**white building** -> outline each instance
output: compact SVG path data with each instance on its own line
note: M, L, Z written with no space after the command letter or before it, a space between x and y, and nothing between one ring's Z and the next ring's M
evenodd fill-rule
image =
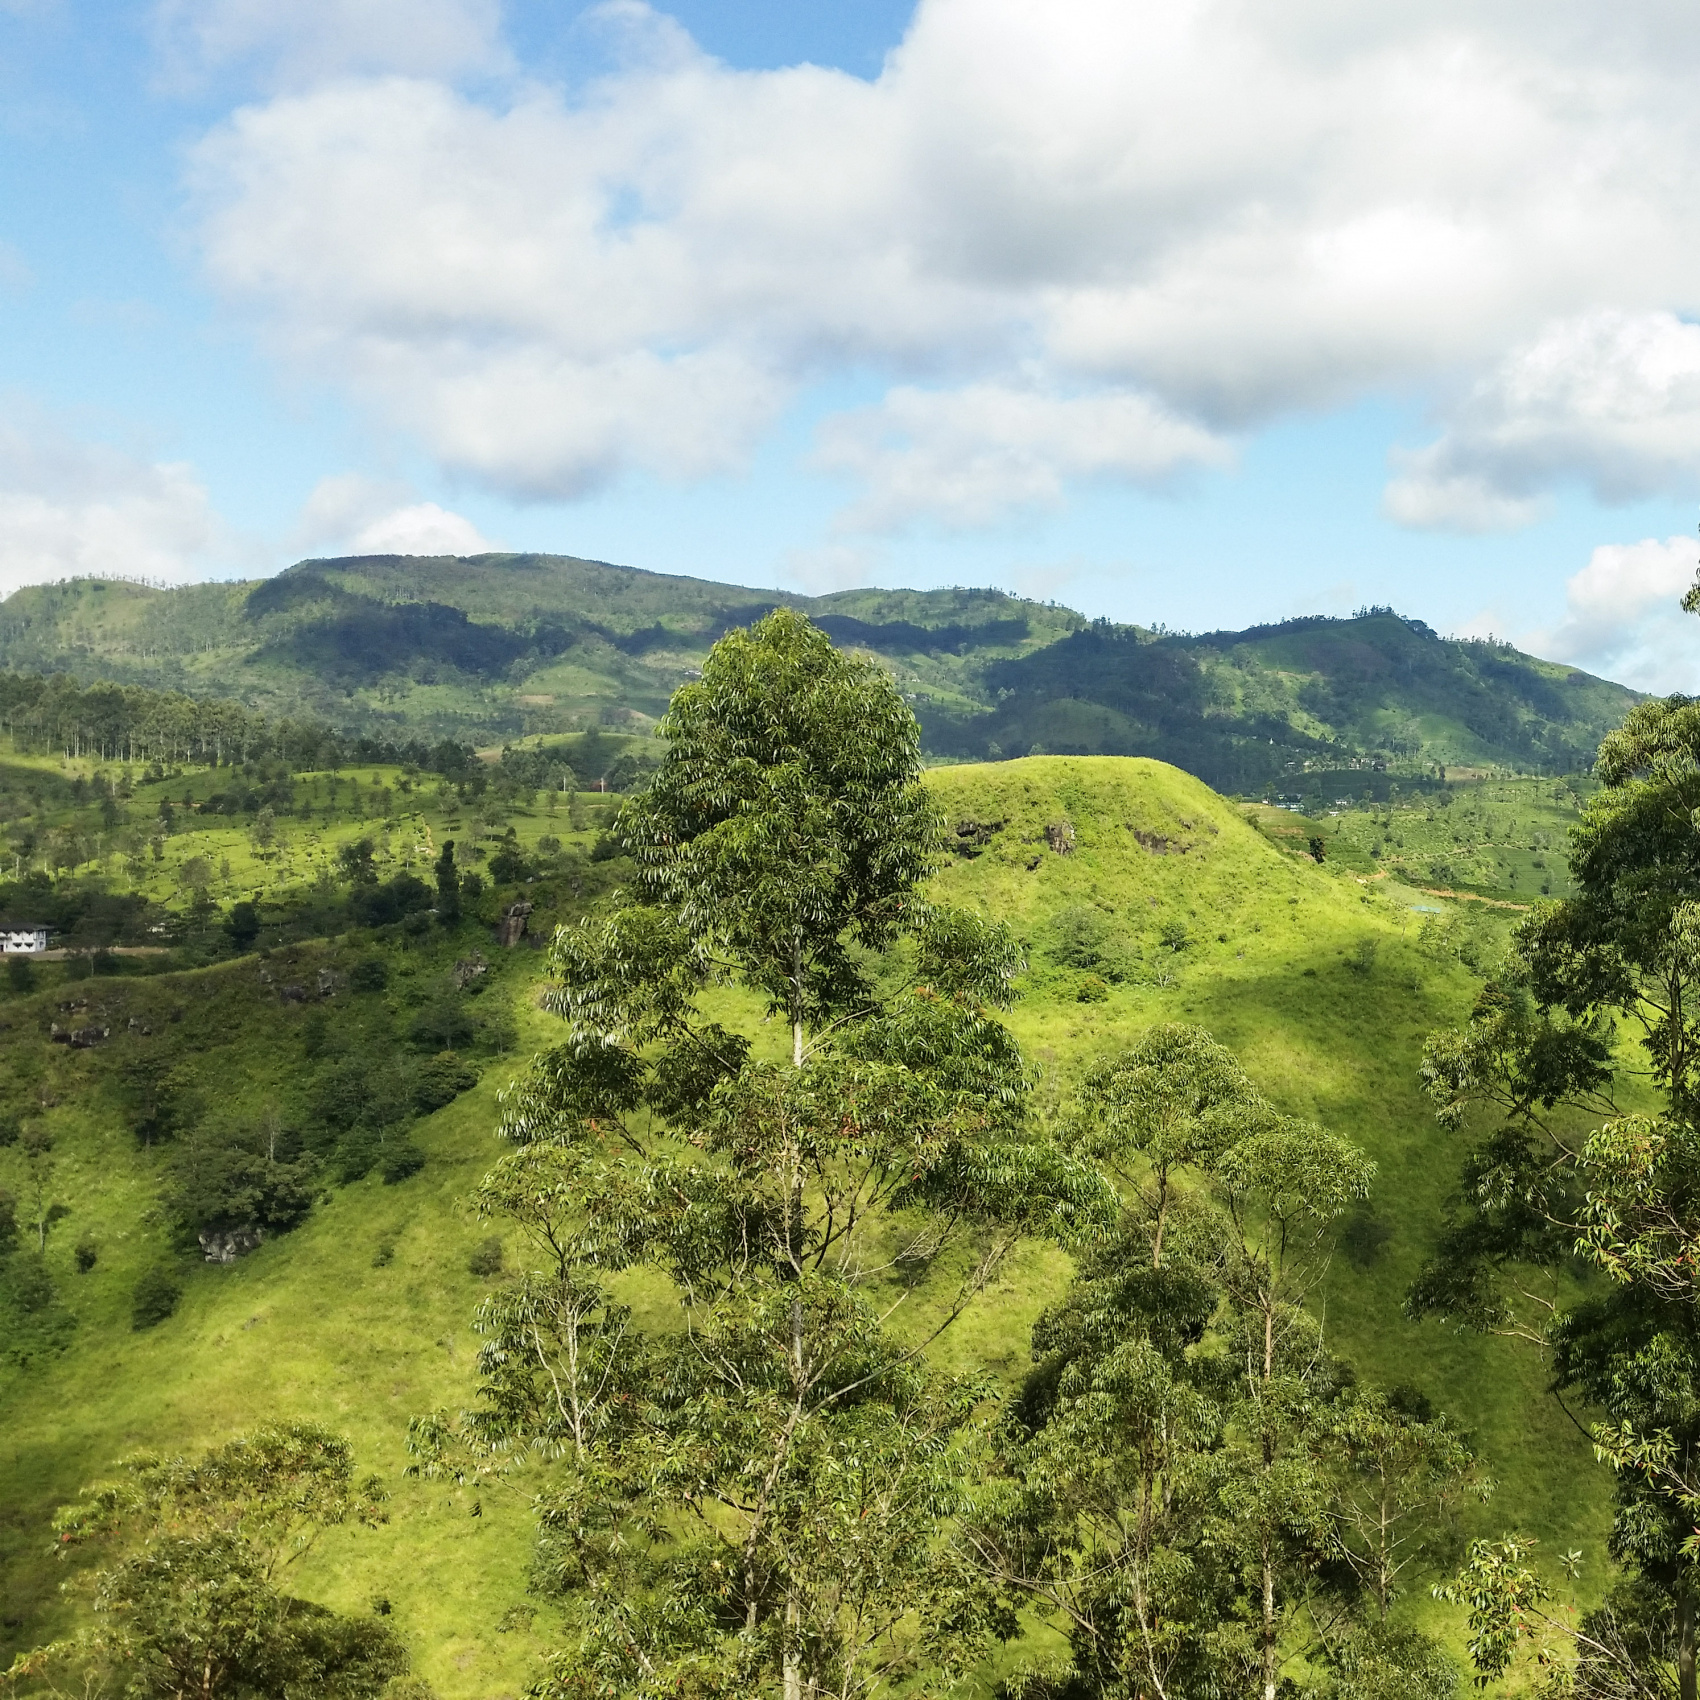
M48 950L49 928L44 925L0 925L0 954L36 954Z

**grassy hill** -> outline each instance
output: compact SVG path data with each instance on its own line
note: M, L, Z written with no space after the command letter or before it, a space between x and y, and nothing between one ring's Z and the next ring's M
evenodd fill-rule
M0 989L0 1029L14 1139L0 1149L0 1184L26 1199L32 1180L20 1124L51 1136L49 1193L72 1212L49 1234L46 1258L65 1349L13 1353L0 1367L0 1659L67 1622L45 1526L53 1506L126 1449L200 1446L268 1417L311 1416L345 1430L394 1494L386 1527L335 1533L312 1557L300 1591L348 1611L382 1598L444 1700L518 1694L550 1620L521 1611L531 1523L521 1496L482 1502L402 1477L407 1418L471 1392L474 1306L490 1279L468 1268L485 1233L462 1201L495 1152L494 1094L552 1024L535 1006L541 957L494 946L491 922L517 896L533 901L538 926L592 910L629 865L597 848L605 801L472 791L389 768L289 777L293 806L277 808L281 840L263 847L230 819L195 807L230 779L202 770L139 780L120 806L146 816L169 798L175 821L160 857L100 875L111 897L140 897L145 928L170 922L171 954L43 964L33 989ZM1380 1164L1372 1203L1349 1222L1327 1295L1327 1333L1367 1377L1414 1384L1469 1429L1500 1489L1467 1530L1527 1529L1550 1551L1584 1548L1583 1596L1600 1587L1609 1485L1584 1442L1544 1394L1538 1365L1506 1345L1403 1321L1399 1304L1434 1232L1465 1136L1438 1131L1416 1084L1422 1037L1467 1010L1522 887L1484 904L1428 894L1386 850L1412 846L1433 812L1471 821L1472 854L1562 826L1575 794L1535 782L1456 786L1445 812L1421 797L1319 820L1235 806L1185 773L1148 759L1043 757L935 769L929 780L949 818L952 852L934 880L938 895L1010 921L1032 959L1011 1025L1044 1070L1043 1097L1062 1100L1087 1066L1157 1021L1197 1021L1231 1046L1273 1100L1356 1139ZM230 1265L207 1265L182 1228L185 1153L273 1116L325 1156L306 1217ZM386 1182L382 1162L350 1175L350 1133L330 1139L321 1087L358 1055L370 1080L414 1081L458 1020L457 1048L477 1081L436 1109L405 1113L383 1135L422 1154L424 1166ZM336 851L370 839L379 889L424 865L447 837L486 850L487 886L458 931L396 919L363 925ZM944 1361L1021 1374L1032 1320L1068 1279L1064 1255L1036 1245L1011 1266L991 1306L945 1341ZM35 800L47 830L90 812L92 764L0 758L0 781ZM184 1286L176 1314L135 1332L129 1302L140 1273L164 1264ZM142 1145L134 1132L149 1080L174 1080L180 1123L171 1137ZM259 952L218 944L224 904L261 892ZM89 1049L52 1042L53 1026L109 1027ZM723 1018L758 1033L759 1009L729 1003ZM1307 850L1313 827L1341 847L1319 865ZM322 931L292 937L287 918L309 915Z
M274 714L311 715L353 732L491 743L600 725L643 731L720 635L782 601L802 608L839 643L872 653L894 674L922 722L930 754L942 760L988 760L1038 753L1141 755L1172 762L1227 793L1388 797L1388 774L1416 777L1457 766L1554 773L1585 770L1600 739L1637 697L1622 687L1492 642L1450 640L1387 609L1191 637L1114 624L990 590L849 591L819 598L772 593L557 556L508 554L464 558L369 557L303 562L268 580L163 589L84 579L20 590L0 604L0 669L63 672L236 699Z

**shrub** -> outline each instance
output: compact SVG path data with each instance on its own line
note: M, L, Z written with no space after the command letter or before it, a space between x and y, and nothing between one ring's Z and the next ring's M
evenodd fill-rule
M502 1271L504 1260L502 1243L499 1237L490 1236L479 1243L468 1256L467 1265L469 1272L476 1276L485 1277L496 1275Z
M420 1114L428 1114L442 1107L477 1083L477 1073L453 1051L444 1051L422 1063L415 1078L414 1104Z
M388 1266L393 1260L394 1254L394 1247L393 1242L386 1240L379 1243L372 1258L372 1267L381 1268Z
M224 927L232 946L239 954L246 952L252 948L260 930L260 918L256 906L250 901L242 901L233 905L225 918Z
M425 1152L418 1146L410 1141L396 1141L385 1148L380 1169L383 1184L390 1185L401 1182L420 1171L427 1161Z
M7 976L10 989L16 993L23 994L33 990L35 983L34 965L27 955L8 955L7 962Z
M352 990L362 993L382 992L387 986L389 975L387 964L382 957L368 957L356 963L350 972L349 983Z
M336 1147L336 1176L344 1185L360 1180L376 1166L382 1154L382 1146L379 1134L370 1128L358 1127L345 1134Z
M453 1051L463 1048L473 1039L476 1030L472 1016L455 993L445 990L419 1011L409 1025L408 1038L418 1047L436 1052Z
M517 884L530 876L531 870L521 854L517 845L513 843L503 843L490 860L488 871L493 881L500 884Z
M95 1242L85 1236L74 1248L74 1260L77 1271L81 1274L86 1274L94 1268L98 1260L98 1248Z
M1109 987L1103 979L1096 975L1087 975L1081 982L1076 993L1076 1000L1081 1003L1100 1003L1108 1000L1110 994Z
M157 1325L170 1317L176 1309L182 1293L181 1285L169 1270L157 1266L145 1272L138 1281L132 1297L131 1316L133 1330L140 1331Z
M1164 924L1160 933L1160 942L1164 948L1177 953L1185 949L1190 940L1188 932L1184 924L1178 921L1171 921Z
M1066 907L1054 917L1050 925L1049 954L1058 965L1065 968L1101 973L1110 967L1115 953L1111 925L1102 912L1090 905L1079 904Z

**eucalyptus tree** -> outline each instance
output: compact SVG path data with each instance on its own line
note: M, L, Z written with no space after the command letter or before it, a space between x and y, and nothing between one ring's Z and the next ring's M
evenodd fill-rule
M419 1468L483 1480L530 1472L540 1528L536 1586L563 1602L568 1622L542 1693L857 1695L961 1663L998 1619L980 1575L945 1534L968 1500L983 1383L934 1371L926 1351L984 1290L1022 1233L1071 1233L1110 1218L1114 1198L1092 1170L1028 1131L1029 1072L995 1011L1009 1001L1020 954L1000 927L928 905L919 889L937 854L940 822L920 782L918 728L886 676L841 654L802 617L782 610L721 640L658 728L669 749L646 794L626 805L615 830L638 865L637 891L602 919L556 934L547 1002L566 1030L505 1096L502 1130L515 1147L485 1179L477 1207L527 1236L532 1269L481 1307L481 1397L471 1412L415 1423ZM735 1015L753 993L785 1036L781 1046Z
M1454 1220L1412 1295L1413 1310L1446 1312L1482 1328L1523 1335L1551 1356L1556 1390L1580 1393L1607 1413L1594 1430L1597 1454L1614 1468L1617 1506L1610 1549L1638 1580L1615 1593L1614 1612L1644 1615L1647 1589L1663 1598L1672 1691L1685 1700L1696 1696L1696 1521L1700 1516L1700 1180L1700 752L1700 703L1678 697L1640 704L1601 745L1597 770L1603 785L1570 835L1573 898L1541 906L1517 929L1510 957L1461 1030L1435 1036L1425 1052L1425 1076L1443 1124L1456 1127L1484 1111L1495 1119L1467 1159ZM1623 1115L1619 1095L1626 1083L1658 1104L1654 1113ZM1603 1656L1581 1642L1577 1682L1584 1685ZM1572 1299L1574 1277L1593 1268L1607 1277ZM1624 1027L1638 1040L1639 1067L1623 1042Z
M92 1548L108 1561L74 1579L69 1591L90 1596L95 1620L85 1632L22 1655L0 1677L0 1689L59 1695L109 1693L173 1700L277 1700L307 1694L338 1700L429 1695L405 1678L409 1655L393 1629L375 1617L345 1617L284 1591L288 1577L330 1527L384 1520L383 1497L374 1478L357 1478L347 1441L315 1424L272 1424L213 1448L196 1460L140 1454L123 1461L113 1479L91 1485L55 1519L56 1553L62 1559Z
M1382 1395L1359 1389L1325 1349L1310 1302L1327 1269L1340 1216L1367 1193L1374 1167L1350 1141L1273 1109L1227 1049L1197 1027L1161 1026L1087 1076L1070 1123L1070 1144L1115 1176L1123 1208L1117 1230L1084 1251L1074 1285L1034 1330L1034 1369L1007 1406L997 1441L998 1472L972 1530L980 1561L1012 1599L1031 1601L1068 1628L1069 1654L1022 1677L1028 1697L1196 1700L1228 1694L1277 1695L1295 1657L1334 1670L1341 1695L1449 1694L1446 1660L1424 1636L1383 1622L1399 1581L1469 1460L1442 1424L1406 1421Z

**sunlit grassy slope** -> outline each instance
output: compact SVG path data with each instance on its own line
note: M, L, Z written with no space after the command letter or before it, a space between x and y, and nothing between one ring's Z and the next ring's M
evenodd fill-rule
M1430 1241L1465 1138L1439 1133L1415 1084L1422 1036L1465 1012L1479 983L1446 945L1453 905L1271 840L1230 803L1175 769L1140 759L1044 757L930 774L958 851L934 881L936 895L1009 921L1028 943L1034 964L1011 1022L1043 1069L1046 1099L1064 1097L1084 1067L1159 1020L1197 1021L1233 1047L1273 1099L1355 1138L1380 1165L1372 1218L1357 1225L1357 1260L1339 1258L1326 1291L1328 1336L1367 1378L1415 1384L1472 1432L1500 1488L1477 1528L1525 1528L1549 1550L1584 1547L1597 1586L1608 1488L1582 1440L1543 1394L1537 1365L1508 1346L1402 1320L1400 1300ZM193 1267L179 1313L149 1333L130 1332L127 1300L138 1272L165 1254L165 1229L153 1209L159 1153L138 1152L98 1084L105 1054L46 1045L57 990L0 1003L7 1066L36 1069L63 1165L58 1190L76 1213L48 1249L55 1278L80 1317L69 1351L27 1374L0 1371L0 1657L67 1624L46 1525L53 1506L132 1447L198 1448L269 1417L310 1416L346 1431L395 1494L386 1528L335 1533L307 1564L300 1591L350 1610L383 1596L443 1700L518 1694L539 1641L508 1609L521 1602L529 1542L527 1510L517 1498L472 1500L402 1478L408 1416L469 1394L479 1280L466 1271L467 1251L488 1230L468 1217L465 1195L494 1155L494 1095L512 1065L496 1063L477 1089L416 1128L432 1160L419 1176L387 1188L374 1177L331 1194L304 1226L230 1267ZM235 1029L222 1068L244 1104L276 1065L288 1020L250 998L256 963L244 962L120 986L108 995L169 1000ZM1020 1374L1031 1320L1068 1278L1065 1257L1036 1246L1015 1261L999 1291L946 1342L946 1360ZM546 1040L550 1023L532 1005L536 957L491 992L515 1000L523 1049ZM86 1229L103 1245L91 1274L72 1272L71 1247ZM1061 939L1096 939L1096 970L1062 963Z

